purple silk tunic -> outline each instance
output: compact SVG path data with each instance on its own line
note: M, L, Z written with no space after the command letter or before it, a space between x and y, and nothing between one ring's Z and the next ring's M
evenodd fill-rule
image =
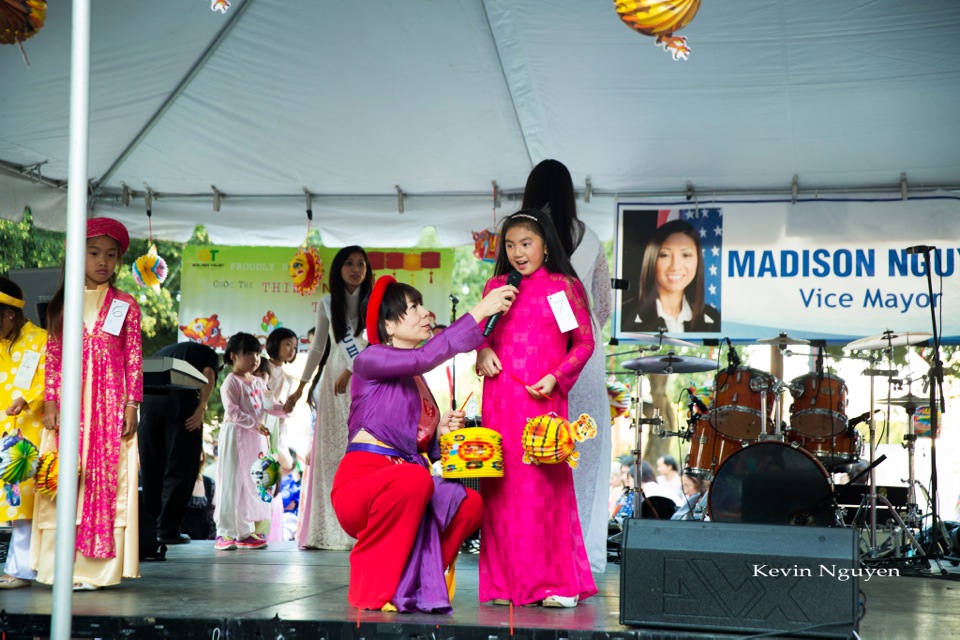
M474 350L483 343L482 331L468 313L417 349L405 350L383 345L370 345L355 359L351 384L352 400L348 426L348 440L352 440L361 429L393 449L397 455L412 463L427 466L417 447L417 432L423 410L439 411L434 400L421 397L416 378L433 369L458 353ZM392 602L400 612L418 611L436 613L449 613L451 609L444 577L439 533L446 528L466 494L462 484L434 477L434 493L423 518ZM426 450L431 460L439 459L439 442L435 433ZM433 406L425 406L429 399Z

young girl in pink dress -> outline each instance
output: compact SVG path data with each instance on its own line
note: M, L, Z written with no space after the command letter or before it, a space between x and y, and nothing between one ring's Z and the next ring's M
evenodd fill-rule
M521 438L527 419L552 412L567 418L567 395L593 351L594 341L589 306L585 291L565 253L548 214L535 209L524 209L506 219L501 230L501 242L494 275L487 283L483 294L506 283L508 273L515 269L523 276L511 312L502 317L478 354L477 370L484 378L482 424L503 434L504 478L481 479L481 493L485 507L481 529L479 601L519 605L539 604L568 608L597 592L586 554L579 521L571 467L565 464L524 465Z
M232 365L232 372L225 378L220 391L225 413L218 440L219 458L216 482L219 498L214 516L217 526L216 550L231 550L239 548L257 549L266 547L271 517L271 504L262 500L250 474L251 467L261 454L267 455L270 433L263 422L265 414L285 417L282 406L274 403L263 379L255 374L260 365L262 348L258 339L251 334L239 333L232 335L224 352L224 363Z
M83 307L83 347L82 402L80 432L80 466L74 574L74 590L93 590L120 583L122 577L139 577L138 530L138 446L136 437L139 405L142 399L142 349L139 308L133 297L115 288L116 273L130 242L127 230L120 222L107 218L92 218L87 221L87 245ZM63 288L62 284L46 310L49 328L45 374L44 433L40 447L41 454L58 449L62 359L63 313ZM30 561L38 572L37 581L53 584L57 499L36 495Z

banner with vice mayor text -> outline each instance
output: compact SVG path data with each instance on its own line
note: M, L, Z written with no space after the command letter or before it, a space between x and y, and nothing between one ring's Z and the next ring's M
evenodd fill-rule
M628 282L628 289L617 291L612 335L628 341L664 328L668 334L690 339L754 341L787 333L792 337L842 344L889 331L931 333L933 311L945 343L960 343L960 196L946 194L916 198L863 200L811 199L795 203L760 201L712 202L618 202L615 256L617 277ZM928 292L927 259L930 265L933 295Z
M322 298L328 294L329 268L339 248L316 247L324 268L320 284L311 296L304 297L297 293L290 271L290 264L297 252L297 248L285 247L217 246L185 246L182 260L180 312L180 339L200 342L222 351L231 335L238 332L252 333L263 342L273 329L282 326L293 330L299 336L299 350L309 350L308 330L316 326L317 308ZM452 285L453 249L409 249L376 249L367 252L374 275L393 275L399 281L416 287L423 295L425 307L436 315L438 324L448 324L450 312L449 297Z

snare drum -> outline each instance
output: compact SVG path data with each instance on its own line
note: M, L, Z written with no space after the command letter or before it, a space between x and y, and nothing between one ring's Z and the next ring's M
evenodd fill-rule
M850 429L838 435L828 438L809 438L798 432L791 430L786 433L788 442L797 443L801 447L811 453L829 470L833 470L846 464L860 460L863 446L860 434L856 429Z
M763 442L747 446L731 455L716 471L709 493L708 509L712 520L718 522L735 522L784 525L808 525L829 526L833 518L830 500L832 489L827 471L811 454L793 445L780 442Z
M740 450L743 446L741 441L728 438L722 435L705 420L701 419L694 425L689 454L688 467L684 469L684 472L697 477L709 479L713 478L714 472L720 464L734 452Z
M811 373L794 379L790 384L790 391L794 400L791 406L791 429L809 438L827 438L840 435L847 429L848 420L845 414L847 387L844 380L830 373L817 374Z
M777 378L765 372L747 367L733 367L721 371L717 374L715 382L715 402L708 415L708 421L722 434L732 439L750 441L759 439L762 433L772 431L772 421ZM766 397L767 425L763 425L761 419L764 393Z

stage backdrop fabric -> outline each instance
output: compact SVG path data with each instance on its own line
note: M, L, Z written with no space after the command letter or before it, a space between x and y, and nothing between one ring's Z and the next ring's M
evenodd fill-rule
M960 343L960 201L955 196L880 201L819 199L796 202L743 201L699 203L619 202L617 207L616 276L629 282L629 290L617 292L613 336L628 341L640 332L628 330L639 291L639 278L646 242L656 227L671 219L684 219L697 229L702 242L705 273L705 303L716 307L722 320L718 332L683 332L683 338L713 340L724 337L744 341L775 337L782 331L791 336L839 344L891 330L895 332L932 332L931 297L928 292L924 247L933 247L929 250L933 287L933 306L944 343Z
M296 293L289 272L289 264L298 249L289 247L233 246L187 246L183 250L180 309L180 339L199 341L222 351L229 336L237 332L252 333L263 341L275 327L284 326L296 332L300 339L300 351L308 350L307 330L315 326L318 305L322 297L328 294L329 268L339 248L316 247L325 268L321 283L312 295L304 297ZM449 297L452 285L453 249L378 249L367 251L375 276L389 274L421 291L425 307L435 313L439 324L448 324L450 312Z

